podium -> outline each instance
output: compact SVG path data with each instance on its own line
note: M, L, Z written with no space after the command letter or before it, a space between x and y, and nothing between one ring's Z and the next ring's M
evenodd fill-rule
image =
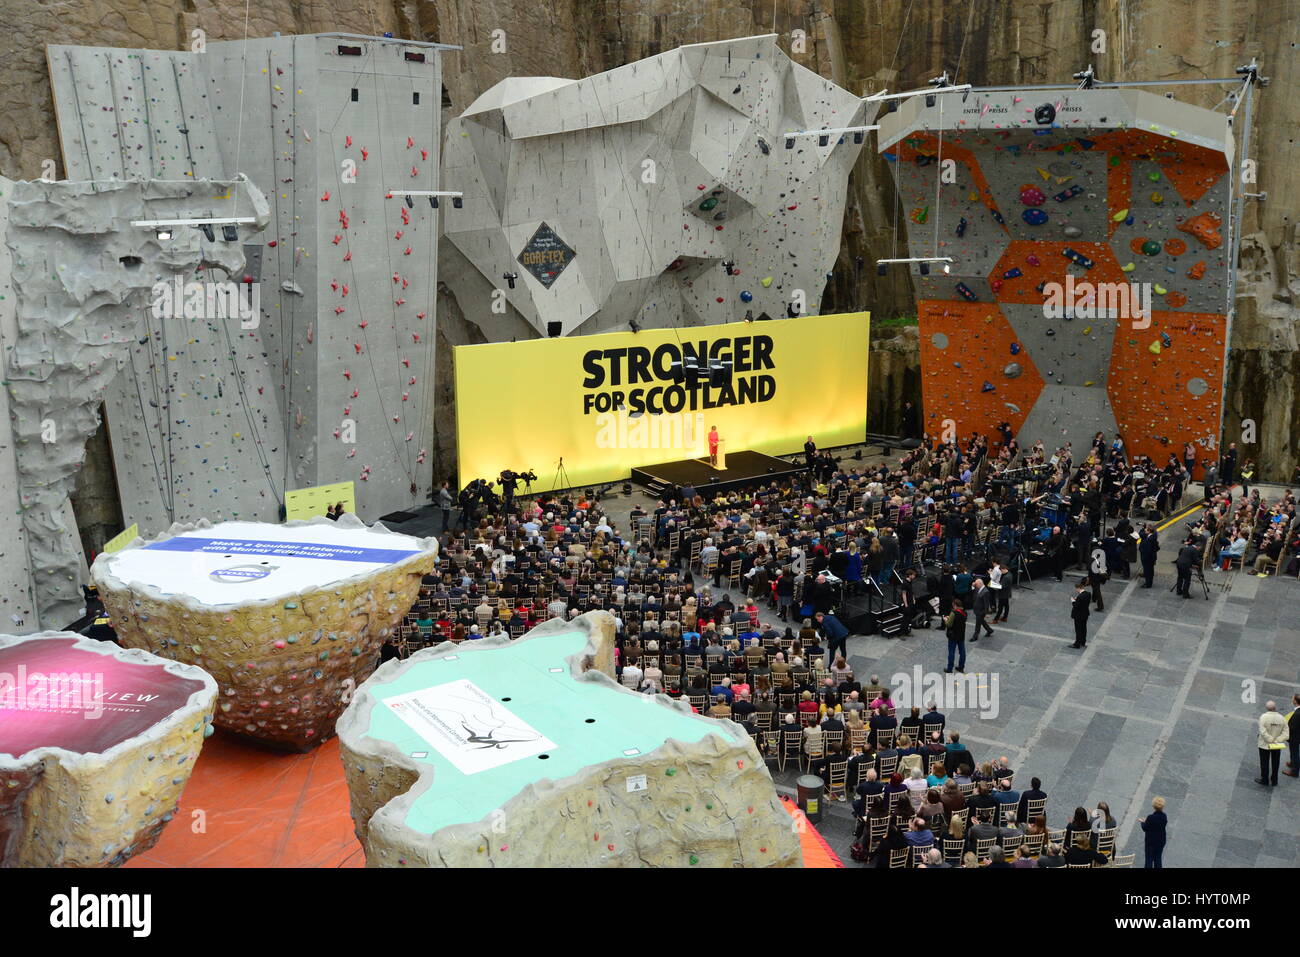
M717 463L714 467L720 471L726 471L725 456L725 440L719 438L717 449Z

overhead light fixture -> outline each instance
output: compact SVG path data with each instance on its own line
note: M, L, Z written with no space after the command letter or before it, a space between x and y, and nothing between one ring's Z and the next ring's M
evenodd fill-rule
M510 289L514 289L518 274L511 272L503 273L503 279L505 279Z
M413 197L409 195L404 197L405 203L408 208L413 208L414 204Z
M950 274L951 270L951 266L948 262L943 265L943 272L946 274Z
M430 196L429 199L430 204L433 209L438 209L439 207L438 196Z
M234 224L230 225L224 225L222 228L223 239L228 242L234 242L238 241L238 228Z
M158 240L163 241L172 239L173 233L171 229L157 229L156 235Z
M853 140L855 144L862 144L864 141L864 133L861 131L856 131L853 135Z
M198 227L209 242L215 242L215 237L214 231L212 225L208 223L198 225L200 226Z
M457 209L463 208L463 197L458 195L453 197L453 207Z
M785 140L785 148L789 150L793 149L795 144L795 139L792 137L787 137Z
M826 147L829 143L829 135L824 133L818 136L818 145L821 147Z
M929 264L925 262L921 262L919 265L919 270L920 274L924 276L928 276L930 271Z
M877 276L886 276L888 272L888 267L886 263L882 262L877 262Z

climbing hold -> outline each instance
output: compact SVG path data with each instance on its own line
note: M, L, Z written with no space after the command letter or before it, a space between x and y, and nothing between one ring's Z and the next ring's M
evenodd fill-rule
M742 302L748 303L753 300L753 294L747 290L743 290L740 294L740 298Z
M1218 248L1222 242L1222 237L1219 230L1222 220L1217 214L1207 211L1180 224L1177 228L1181 231L1188 233L1196 238L1208 249Z
M1129 211L1126 207L1111 216L1112 221L1118 223L1124 221L1128 216Z
M1021 345L1017 342L1012 342L1010 345L1010 354L1014 356L1014 355L1018 355L1021 351Z
M1121 266L1121 271L1126 273L1131 272L1135 269L1135 263L1131 262Z
M985 380L981 387L981 392L984 393L995 391L995 386L989 381Z
M773 281L773 277L767 276L760 280L760 284L765 288L770 287Z
M1158 341L1153 341L1148 347L1148 349L1152 354L1159 355L1161 351L1161 343Z
M1025 206L1034 207L1041 206L1046 200L1046 196L1038 187L1031 185L1023 185L1020 190L1019 195L1019 199Z
M1003 373L1006 378L1013 379L1018 377L1022 372L1022 368L1019 363L1015 363L1014 362L1006 365L1003 370Z
M1198 280L1204 276L1207 266L1204 261L1199 261L1188 270L1187 276L1192 279Z
M1147 240L1142 244L1141 251L1144 255L1151 256L1158 255L1162 250L1162 244L1155 240Z
M1036 208L1030 208L1022 211L1022 218L1027 225L1035 226L1042 225L1048 221L1048 214L1043 210Z
M1185 242L1178 238L1174 237L1166 240L1164 244L1164 251L1169 254L1175 256L1182 255L1186 250L1187 246Z
M1063 229L1064 235L1070 238L1077 238L1083 235L1083 231L1080 227L1073 225L1066 225Z

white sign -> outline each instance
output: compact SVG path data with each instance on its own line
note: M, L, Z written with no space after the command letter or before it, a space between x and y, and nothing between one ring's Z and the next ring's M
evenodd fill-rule
M448 683L387 698L382 702L423 739L466 776L502 766L524 758L530 758L554 749L555 744L509 711L505 706L467 679L460 679Z
M647 776L644 774L629 776L626 780L627 793L642 791L648 789Z

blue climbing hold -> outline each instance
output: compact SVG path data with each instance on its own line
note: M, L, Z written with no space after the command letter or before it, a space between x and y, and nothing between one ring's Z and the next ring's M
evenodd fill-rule
M1037 226L1044 224L1048 221L1048 214L1043 210L1039 208L1030 208L1022 212L1022 218L1028 225Z
M753 294L749 290L745 290L740 293L740 297L741 301L747 303L752 302L753 298Z

